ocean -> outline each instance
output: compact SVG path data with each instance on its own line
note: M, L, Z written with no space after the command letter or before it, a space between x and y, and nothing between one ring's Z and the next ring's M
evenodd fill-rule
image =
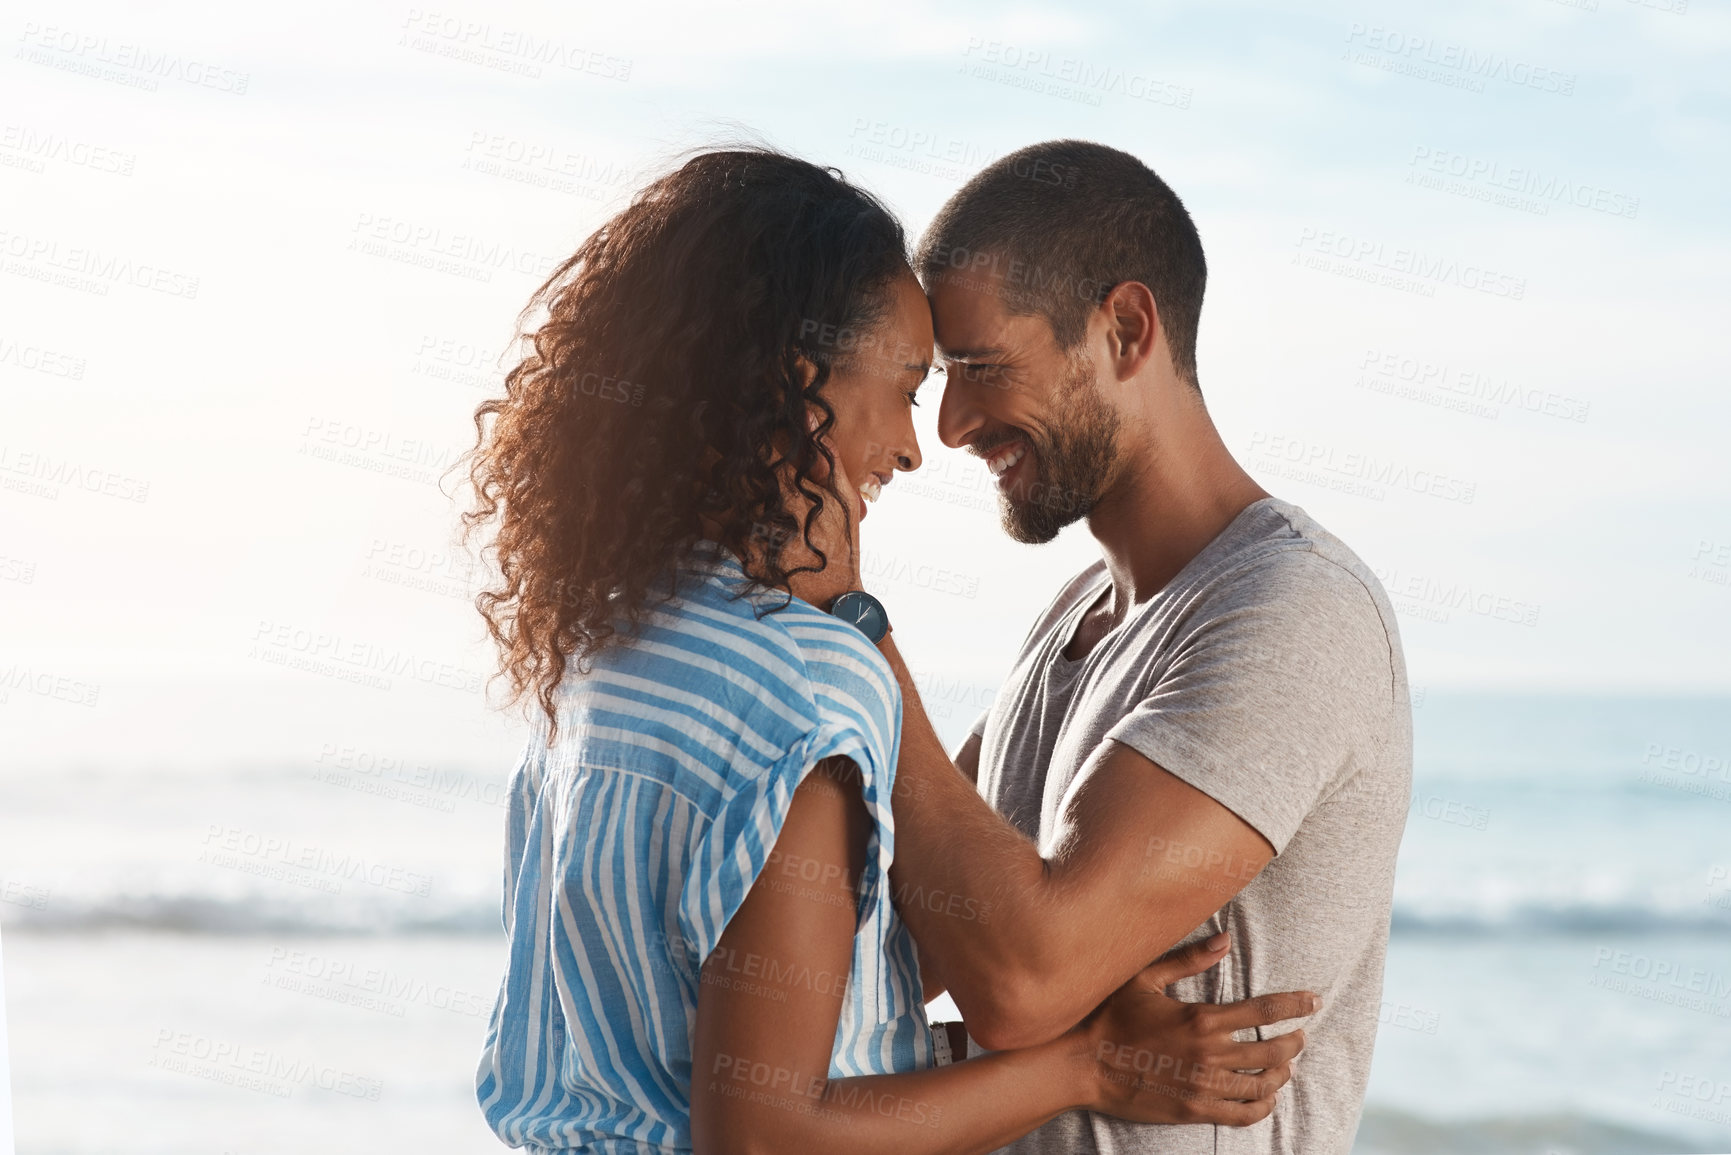
M20 1155L245 1155L398 1151L467 1153L501 1150L473 1105L473 1072L504 956L498 910L505 766L406 766L329 750L303 764L243 773L94 770L47 774L13 766L0 773L0 896L17 1149ZM1428 693L1416 702L1417 772L1399 868L1382 1018L1358 1155L1585 1155L1731 1152L1731 701Z

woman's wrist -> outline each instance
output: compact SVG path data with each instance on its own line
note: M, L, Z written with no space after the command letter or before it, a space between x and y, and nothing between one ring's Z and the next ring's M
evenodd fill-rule
M1099 1109L1106 1098L1100 1076L1100 1065L1095 1056L1096 1049L1093 1037L1084 1026L1079 1025L1055 1039L1031 1049L1042 1052L1042 1064L1059 1086L1063 1088L1067 1109Z
M963 1021L945 1021L931 1024L935 1035L943 1035L950 1052L950 1062L957 1063L989 1054L1028 1064L1036 1069L1044 1087L1060 1089L1062 1110L1098 1108L1105 1101L1094 1037L1081 1025L1047 1043L1007 1052L974 1051L978 1044L971 1043Z

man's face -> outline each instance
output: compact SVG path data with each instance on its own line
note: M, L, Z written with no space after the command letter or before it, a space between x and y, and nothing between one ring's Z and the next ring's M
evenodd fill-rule
M1041 315L1012 315L1004 306L1000 279L949 274L935 279L930 294L937 348L947 376L939 417L939 438L950 447L963 447L983 459L996 478L1002 528L1019 542L1049 542L1064 527L1088 515L1118 471L1118 417L1099 393L1091 340L1067 352L1059 348L1049 322Z

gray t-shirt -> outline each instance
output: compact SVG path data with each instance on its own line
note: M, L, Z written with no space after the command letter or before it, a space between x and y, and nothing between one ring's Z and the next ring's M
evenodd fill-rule
M993 704L973 728L983 736L978 789L995 808L1048 852L1067 789L1087 758L1106 740L1121 742L1227 807L1268 839L1277 857L1186 941L1227 930L1234 945L1225 963L1176 987L1184 1001L1226 1002L1290 989L1319 992L1324 1008L1309 1020L1262 1029L1266 1039L1303 1025L1307 1043L1271 1117L1250 1128L1140 1125L1073 1111L1003 1150L1021 1155L1146 1152L1347 1155L1355 1135L1377 1033L1395 861L1411 792L1411 715L1404 661L1392 607L1370 568L1298 507L1270 497L1249 506L1156 595L1136 608L1080 662L1062 656L1082 616L1111 582L1100 561L1069 581L1032 629ZM1166 851L1151 844L1150 865L1158 868Z

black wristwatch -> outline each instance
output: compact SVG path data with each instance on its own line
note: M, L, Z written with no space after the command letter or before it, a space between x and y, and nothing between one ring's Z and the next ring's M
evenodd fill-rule
M874 644L880 642L890 629L887 612L881 602L870 593L857 590L843 593L834 599L829 608L829 612L855 626Z

